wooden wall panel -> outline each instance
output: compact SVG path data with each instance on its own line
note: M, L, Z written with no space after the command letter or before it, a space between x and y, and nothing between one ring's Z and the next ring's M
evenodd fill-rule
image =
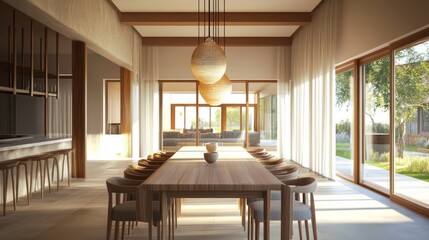
M87 56L86 43L79 41L72 41L72 76L73 74L72 83L72 146L75 152L73 161L72 162L72 177L81 178L85 178L86 174L86 134L87 130L86 119L86 97L87 65Z
M128 69L121 67L120 73L121 83L121 134L125 135L126 143L125 142L126 149L125 156L129 158L131 151L131 73Z

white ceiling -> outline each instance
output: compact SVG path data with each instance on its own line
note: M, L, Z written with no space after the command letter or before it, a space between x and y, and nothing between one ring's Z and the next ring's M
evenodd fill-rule
M311 12L322 0L226 0L225 12L261 12L265 13L276 12ZM122 12L141 12L143 13L158 12L170 13L175 12L198 12L198 0L109 0ZM246 26L226 26L226 36L231 37L289 37L298 29L299 25L267 26L258 26L248 25ZM198 26L139 26L135 25L136 30L144 37L194 37L198 36ZM223 0L220 0L220 11L223 11ZM200 0L202 5L204 0Z
M311 12L321 0L226 0L226 11L229 12ZM111 0L118 7L121 12L198 12L198 0ZM222 0L219 2L223 4ZM201 4L204 2L201 0Z

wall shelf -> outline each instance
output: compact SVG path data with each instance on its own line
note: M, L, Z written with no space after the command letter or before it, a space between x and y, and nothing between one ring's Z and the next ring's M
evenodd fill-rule
M60 83L60 79L70 79L73 75L59 73L59 33L54 31L16 10L1 3L0 12L4 21L4 27L0 29L0 42L2 42L1 48L6 48L0 56L0 92L4 92L14 94L27 94L32 96L57 97Z

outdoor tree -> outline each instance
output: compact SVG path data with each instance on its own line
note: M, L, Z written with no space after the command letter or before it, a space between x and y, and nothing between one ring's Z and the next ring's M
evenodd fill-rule
M397 151L398 157L403 157L403 155L405 144L405 138L404 140L406 122L415 118L418 107L426 108L429 97L429 66L427 61L429 60L429 51L425 53L416 51L415 47L395 52L395 117L397 136ZM429 50L429 46L425 49ZM427 41L426 45L429 45Z
M405 127L407 122L415 118L418 107L427 108L429 99L429 41L422 44L395 52L395 78L394 82L395 92L395 117L397 136L397 156L402 158L405 146ZM365 90L366 101L367 109L379 109L387 111L390 109L390 57L385 57L365 65L364 72L366 89ZM337 75L336 84L336 103L338 107L344 104L350 104L350 76L344 75ZM372 127L375 128L375 123L372 117L375 112L365 112L372 120Z

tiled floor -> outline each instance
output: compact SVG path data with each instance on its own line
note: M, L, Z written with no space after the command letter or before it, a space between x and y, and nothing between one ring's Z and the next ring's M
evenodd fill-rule
M17 212L13 212L11 204L8 207L7 217L0 217L0 239L10 240L33 239L47 240L52 239L86 239L90 240L105 239L106 234L107 194L105 186L105 179L110 176L120 176L125 167L131 161L88 161L88 177L82 180L74 179L70 188L66 188L66 182L62 183L60 191L47 194L43 200L36 194L30 206L26 206L24 198L20 201ZM334 240L404 239L425 240L429 238L429 219L402 207L370 191L344 181L331 181L324 179L320 179L316 195L317 221L319 239ZM226 240L247 239L247 234L241 226L240 218L235 199L186 199L182 208L182 215L178 221L179 225L176 231L176 239L219 239ZM147 239L146 224L140 223L126 239ZM272 222L272 239L279 239L280 230L278 223Z

